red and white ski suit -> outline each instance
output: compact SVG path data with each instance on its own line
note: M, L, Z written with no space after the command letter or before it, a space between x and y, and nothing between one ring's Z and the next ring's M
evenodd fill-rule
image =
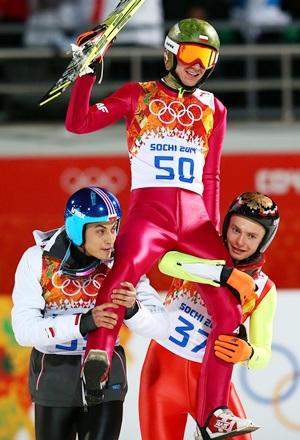
M176 250L204 258L225 260L232 267L231 260L216 229L219 223L219 182L221 150L226 126L226 110L223 104L210 93L199 89L182 97L159 81L140 83L127 83L110 96L95 105L89 103L95 77L86 75L74 81L66 118L66 127L69 131L80 134L99 130L125 117L126 122L128 150L131 167L132 183L129 210L125 224L121 228L116 244L115 265L102 284L96 304L109 301L112 290L125 280L136 284L142 274L146 273L163 254L170 250ZM232 365L215 357L213 347L214 341L219 334L231 334L241 322L241 307L228 289L208 286L202 288L202 296L214 324L208 340L199 383L199 398L196 418L200 425L204 424L210 412L228 402ZM87 352L92 348L106 350L110 358L125 311L119 307L119 325L112 330L101 328L89 334Z

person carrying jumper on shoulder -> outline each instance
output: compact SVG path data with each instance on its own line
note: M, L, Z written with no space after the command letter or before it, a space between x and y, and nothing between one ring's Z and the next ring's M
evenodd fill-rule
M139 406L140 427L143 440L151 440L156 437L162 440L183 440L188 415L196 419L197 400L203 398L197 391L198 378L201 374L202 365L207 339L212 327L211 318L201 295L202 285L195 283L201 281L203 268L207 275L210 270L212 282L215 278L212 272L216 267L206 267L199 258L173 251L164 255L159 264L160 271L174 277L164 302L170 318L170 330L169 337L163 340L157 339L151 341L143 364L140 383ZM265 260L265 253L275 236L279 225L279 212L276 204L269 196L256 192L244 192L236 197L231 203L223 221L222 238L234 262L234 266L252 276L258 288L254 309L244 314L243 321L249 330L249 337L243 323L236 334L220 334L214 344L215 356L219 359L232 364L240 363L247 368L253 369L264 368L270 360L271 356L273 323L277 301L276 285L262 270ZM232 413L242 418L247 417L233 383L230 388L228 406ZM237 440L251 440L251 433L238 435ZM207 438L198 431L195 439ZM214 438L222 438L222 433L217 431ZM231 420L234 424L235 418L232 414ZM230 421L229 416L223 423ZM213 430L209 425L207 429Z

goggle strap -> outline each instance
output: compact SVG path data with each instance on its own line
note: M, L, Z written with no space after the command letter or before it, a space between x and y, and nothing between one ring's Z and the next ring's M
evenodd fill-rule
M215 64L215 51L212 50L210 55L209 62L209 66L211 66Z
M165 48L174 54L177 55L179 48L179 44L170 39L168 36L166 36L165 41Z

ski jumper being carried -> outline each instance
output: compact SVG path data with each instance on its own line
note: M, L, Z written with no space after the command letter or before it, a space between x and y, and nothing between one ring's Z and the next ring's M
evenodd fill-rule
M207 259L223 259L226 263L221 275L221 284L238 290L247 307L255 296L253 279L233 268L231 259L217 232L219 224L219 181L221 152L226 126L226 107L211 93L199 88L212 72L217 62L220 42L215 29L207 22L197 19L184 19L171 28L166 38L164 56L167 75L160 80L138 83L127 83L110 96L95 104L90 104L91 91L97 77L92 73L81 76L76 80L72 89L65 122L67 130L78 134L89 133L103 128L123 118L126 122L128 150L132 177L130 204L126 222L122 226L117 240L114 267L104 281L97 299L97 303L108 301L113 289L126 279L135 285L142 274L146 273L162 255L171 250L176 250ZM204 286L202 295L214 325L208 340L199 385L201 397L198 403L197 419L200 426L204 426L216 409L227 405L232 369L232 365L214 357L214 342L220 334L231 334L241 324L242 314L240 302L227 287ZM106 379L115 339L119 330L116 325L115 330L99 329L89 334L83 372L87 392L95 392ZM119 308L119 327L125 311Z

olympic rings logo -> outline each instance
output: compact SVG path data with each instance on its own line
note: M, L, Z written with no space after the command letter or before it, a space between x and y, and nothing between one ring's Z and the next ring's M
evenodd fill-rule
M191 104L186 107L182 102L178 101L173 101L167 105L162 99L155 99L150 102L149 107L150 112L155 116L157 116L160 121L165 124L172 124L176 119L182 126L188 127L192 125L196 122L202 120L202 109L199 105L195 104Z
M105 274L100 274L98 273L86 279L81 280L79 279L74 279L68 278L63 276L61 277L58 272L54 272L51 280L54 287L62 291L63 294L68 297L73 297L77 295L81 292L85 294L90 297L96 297L101 286Z
M60 178L60 182L61 186L66 193L71 194L83 187L90 186L97 186L104 187L114 193L118 194L126 187L128 178L124 170L119 167L110 167L104 170L96 167L90 167L83 170L76 167L71 167L66 169L65 169Z
M290 384L290 389L295 387L294 385L299 383L300 371L296 371L298 372L286 374L278 383L274 390L273 399L273 406L274 412L277 418L282 424L288 428L296 431L300 431L300 424L292 421L284 414L281 408L280 403L280 395L285 387Z
M270 397L266 397L254 391L253 387L250 386L248 382L247 370L244 368L240 368L240 378L243 386L248 395L254 400L265 405L271 405L276 417L281 423L283 425L289 429L300 431L300 424L293 421L283 412L282 404L293 396L299 388L300 376L300 367L296 357L289 349L277 344L273 344L272 348L273 352L278 352L288 359L292 372L285 374L278 381L275 385L272 393L270 393Z

